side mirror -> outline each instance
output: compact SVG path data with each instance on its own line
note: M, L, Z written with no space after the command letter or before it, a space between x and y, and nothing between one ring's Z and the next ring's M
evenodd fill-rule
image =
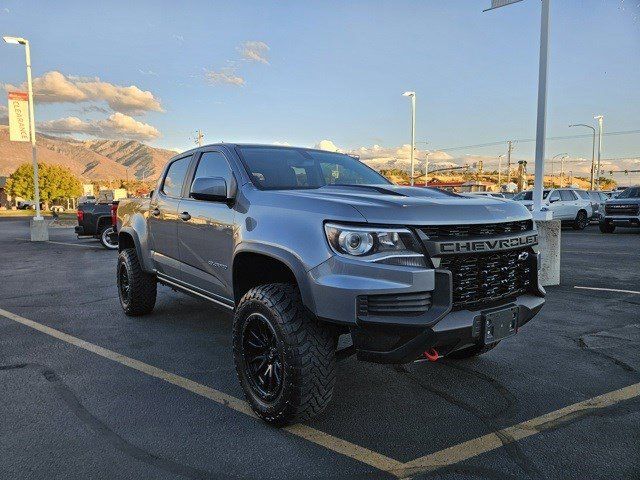
M550 198L549 201L549 203L553 203L558 201L560 199L556 198Z
M190 197L198 200L219 201L227 201L232 199L233 197L230 193L225 179L221 177L200 177L195 180L191 186Z

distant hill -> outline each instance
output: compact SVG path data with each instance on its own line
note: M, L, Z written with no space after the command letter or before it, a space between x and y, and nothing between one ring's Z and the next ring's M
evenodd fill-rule
M38 162L67 166L76 175L86 180L109 180L131 178L144 179L156 179L169 158L176 154L172 151L151 147L137 141L103 140L78 140L68 137L58 137L36 134ZM20 164L31 161L31 145L26 142L10 142L8 126L0 126L0 176L10 175Z

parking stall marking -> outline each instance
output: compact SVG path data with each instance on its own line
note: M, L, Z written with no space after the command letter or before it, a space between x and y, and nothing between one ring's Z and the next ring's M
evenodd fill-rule
M639 294L640 294L640 291L627 290L617 289L606 288L594 287L578 286L574 286L575 289L593 290L598 291L616 292L620 293Z
M0 315L8 319L95 354L192 392L243 414L256 418L248 404L240 399L181 376L172 373L91 343L8 311L0 309ZM373 451L308 426L300 424L296 424L282 429L296 436L340 454L389 473L403 469L403 463Z
M393 475L399 478L408 478L413 475L428 472L456 464L500 448L506 444L518 441L557 427L591 411L608 407L640 396L640 382L568 406L506 428L452 446L405 463L386 456L382 454L302 424L293 425L282 429L289 433L332 451ZM1 316L77 347L187 390L241 413L256 418L248 404L242 400L194 381L86 341L0 308Z
M48 240L47 243L63 245L67 245L72 246L90 248L96 248L100 245L96 244L82 244L65 242L53 241Z

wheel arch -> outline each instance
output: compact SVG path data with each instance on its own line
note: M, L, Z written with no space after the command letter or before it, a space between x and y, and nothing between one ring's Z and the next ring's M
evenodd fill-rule
M144 270L151 273L153 270L149 255L144 253L138 233L132 227L122 227L118 233L118 252L128 248L135 248L138 257Z

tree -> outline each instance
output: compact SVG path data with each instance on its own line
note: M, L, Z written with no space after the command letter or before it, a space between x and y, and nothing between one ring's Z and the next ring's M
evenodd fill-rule
M80 181L68 168L56 165L38 164L39 176L40 200L47 207L53 201L59 199L76 197L82 195L82 189ZM31 164L26 163L19 166L7 181L6 188L10 195L30 199L34 198L33 168Z

